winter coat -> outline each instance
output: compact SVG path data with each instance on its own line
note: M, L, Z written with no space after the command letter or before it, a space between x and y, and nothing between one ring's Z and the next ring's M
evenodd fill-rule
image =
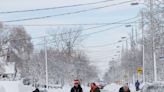
M37 88L32 92L40 92L38 88Z
M119 91L120 92L130 92L130 89L127 90L129 91L124 91L123 87L121 87Z
M75 86L71 88L71 92L83 92L83 91L80 85L77 87L75 87Z
M139 87L140 85L141 84L137 81L135 84L136 87Z
M90 92L100 92L100 90L97 86L95 89L91 89Z

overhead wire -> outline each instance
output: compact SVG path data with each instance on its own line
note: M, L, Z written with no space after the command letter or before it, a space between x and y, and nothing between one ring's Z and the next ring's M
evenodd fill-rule
M30 38L23 38L13 39L14 40L20 40L33 39L38 39L42 38L47 37L58 35L60 34L50 34L52 35L45 36L41 36ZM112 24L111 22L110 24L100 25L96 26L83 29L81 30L84 31L93 29L100 28L106 26L110 26L108 25ZM117 26L110 28L109 28L105 30L98 31L86 34L83 34L83 36L87 36L95 34L100 32L103 31L111 30L111 29L116 27ZM113 23L123 22L126 21L132 20L137 18L139 17L133 17L131 18L125 19L114 22ZM69 32L63 32L65 33L61 33L63 34L67 34ZM76 31L71 31L74 32L78 32ZM133 22L134 22L134 21L133 20ZM11 39L11 40L12 40L12 39Z
M49 10L59 9L64 8L75 7L84 6L97 4L104 3L111 1L116 1L114 0L105 0L101 1L93 2L88 3L78 4L70 5L62 6L54 7L44 8L34 9L22 10L8 11L4 12L0 12L0 14L6 14L17 13L30 12L42 11Z
M89 24L85 23L81 23L69 24L17 24L7 25L10 26L31 26L29 27L33 26L35 27L36 26L41 27L45 27L45 26L49 27L52 26L50 27L55 26L87 26L100 25L109 25L122 24L128 24L137 23L134 21L132 22L122 22L112 23L114 22L110 23L111 22L107 23L87 23ZM139 23L141 22L136 22Z
M120 5L127 3L132 2L131 0L130 1L126 1L115 4L107 5L93 8L81 10L72 12L68 12L60 14L53 15L49 15L40 17L34 17L30 18L18 19L13 20L3 21L4 22L15 22L26 21L33 20L44 19L58 16L70 15L74 14L78 14L79 13L91 11L101 9L113 6Z

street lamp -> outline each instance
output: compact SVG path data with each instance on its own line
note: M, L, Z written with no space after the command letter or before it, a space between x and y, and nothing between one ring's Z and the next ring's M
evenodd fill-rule
M127 37L121 37L121 39L125 39Z
M138 2L135 2L131 3L131 5L139 5L139 3Z
M125 27L131 27L133 25L127 24L129 25L125 25Z
M115 47L118 48L120 48L120 46Z
M150 19L151 19L151 23L150 24L151 26L150 27L152 27L150 28L153 31L153 62L154 62L154 80L155 82L157 81L157 65L156 64L155 42L154 42L154 37L155 35L154 34L156 33L154 32L155 30L154 30L153 21L152 20L153 20L153 0L149 0L150 2L149 2L149 5L143 3L138 3L138 4L137 3L136 4L134 3L130 5L138 5L138 4L142 4L148 7L148 8L150 8L150 16L151 18ZM143 55L144 55L144 45L143 45ZM143 19L143 12L142 12L142 19ZM144 65L144 62L143 65ZM144 70L143 73L144 73ZM143 39L144 40L144 38ZM144 59L144 57L143 58ZM143 30L142 30L143 31ZM142 33L143 33L143 32Z
M122 42L122 40L117 41L120 42Z
M117 53L120 53L120 51L117 51Z

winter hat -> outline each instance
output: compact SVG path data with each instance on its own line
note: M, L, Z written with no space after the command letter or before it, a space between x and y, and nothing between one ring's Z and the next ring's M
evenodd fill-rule
M79 84L79 80L74 80L74 84Z

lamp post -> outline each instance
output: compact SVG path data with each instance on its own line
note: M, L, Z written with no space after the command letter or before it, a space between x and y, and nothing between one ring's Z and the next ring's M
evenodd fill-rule
M47 55L47 44L46 35L44 38L44 44L45 56L45 60L46 72L46 91L48 88L48 64L47 60L48 62Z
M134 28L133 28L133 25L130 24L129 25L125 25L125 27L128 27L128 28L131 27L131 50L132 50L132 57L133 57L133 61L135 62L136 59L136 53L135 53ZM134 71L135 71L135 69L134 66L132 66L133 80L132 81L133 81L133 84L135 80L135 72ZM137 35L136 35L137 36ZM137 37L136 38L137 38Z
M154 43L155 37L154 38L155 34L154 30L155 31L154 29L153 18L153 0L149 0L149 5L147 5L143 3L141 3L141 4L145 5L145 6L149 7L150 13L150 24L152 32L153 47L153 55L154 69L154 82L157 82L157 70L156 59L155 46L155 41ZM144 66L145 68L144 59L144 43L143 44L143 82L145 82L145 73ZM142 13L142 41L144 42L143 29L143 10ZM131 5L139 5L140 3L139 3L137 2L135 3L131 3Z

